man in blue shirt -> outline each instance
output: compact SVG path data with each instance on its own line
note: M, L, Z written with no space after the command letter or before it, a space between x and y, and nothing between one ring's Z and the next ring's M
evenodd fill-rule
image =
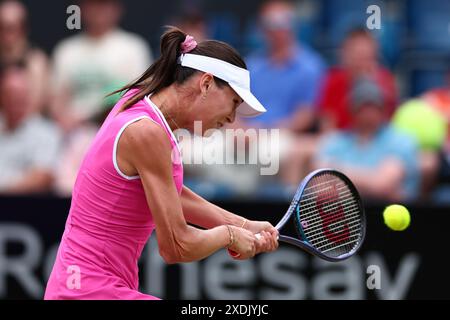
M329 136L324 136L315 160L315 167L331 167L340 170L349 176L362 194L370 198L393 201L412 200L418 195L419 183L418 152L416 142L411 136L401 133L386 123L383 114L385 104L381 90L376 82L367 78L357 79L353 87L350 98L352 125L348 131L340 131Z
M284 128L299 132L312 128L314 117L314 106L325 70L324 64L320 56L312 50L297 43L294 31L294 8L290 2L270 0L262 6L260 14L260 22L266 39L267 47L264 51L253 54L247 60L252 79L252 91L255 95L267 109L266 113L254 119L248 120L248 124L266 128Z

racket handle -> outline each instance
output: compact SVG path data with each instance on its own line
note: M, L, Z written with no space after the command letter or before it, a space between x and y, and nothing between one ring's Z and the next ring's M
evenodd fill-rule
M240 255L240 254L232 250L228 249L229 255L234 258L238 258ZM260 233L256 233L258 234L255 234L255 236L257 239L258 241L261 237Z

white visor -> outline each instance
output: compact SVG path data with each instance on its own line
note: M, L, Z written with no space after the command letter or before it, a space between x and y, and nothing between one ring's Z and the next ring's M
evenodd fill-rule
M248 117L253 117L265 112L266 110L253 94L250 92L250 75L249 71L222 60L206 56L186 53L188 54L182 54L179 58L179 63L183 66L192 68L204 72L209 73L222 80L226 81L230 86L244 101L237 109L237 113L241 116Z

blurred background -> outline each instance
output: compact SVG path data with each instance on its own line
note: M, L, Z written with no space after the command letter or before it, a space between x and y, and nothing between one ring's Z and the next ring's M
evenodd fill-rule
M185 184L209 200L252 219L267 219L275 223L283 215L298 184L308 172L321 167L334 167L346 173L355 183L363 196L368 216L368 239L359 255L343 263L331 264L313 259L296 249L283 246L276 252L242 262L230 261L225 252L220 252L202 262L167 267L157 253L153 236L141 261L141 290L168 299L407 299L448 298L446 270L436 244L444 242L444 227L450 217L450 0L370 0L221 1L181 0L149 1L130 0L16 1L0 1L0 299L41 299L70 205L70 196L80 162L103 120L118 97L105 95L139 76L159 54L159 39L166 24L178 26L199 41L212 38L230 43L244 56L251 75L253 91L269 112L255 119L237 119L232 128L279 129L281 145L271 159L279 160L279 169L275 175L260 175L261 164L209 165L185 164ZM404 232L389 231L382 221L383 206L393 202L407 204L412 215L412 226ZM381 277L381 288L369 288L366 281L370 274L371 266L379 267ZM263 142L249 137L243 147L247 150L261 150ZM225 153L236 151L221 145Z

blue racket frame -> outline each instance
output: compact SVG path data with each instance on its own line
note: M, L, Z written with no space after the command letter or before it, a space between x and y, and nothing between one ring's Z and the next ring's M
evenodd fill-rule
M365 239L366 229L366 222L364 208L361 198L356 188L348 177L342 173L334 169L328 168L324 168L312 172L303 179L296 192L289 208L284 216L276 226L278 230L282 229L294 213L294 217L297 233L301 239L279 234L279 241L291 244L301 248L311 254L331 262L338 262L347 259L356 253L360 248ZM307 184L316 176L325 173L330 173L337 176L346 183L350 190L356 197L361 214L361 235L360 240L352 251L337 257L332 257L324 254L309 244L304 234L303 228L300 222L301 210L299 204Z

